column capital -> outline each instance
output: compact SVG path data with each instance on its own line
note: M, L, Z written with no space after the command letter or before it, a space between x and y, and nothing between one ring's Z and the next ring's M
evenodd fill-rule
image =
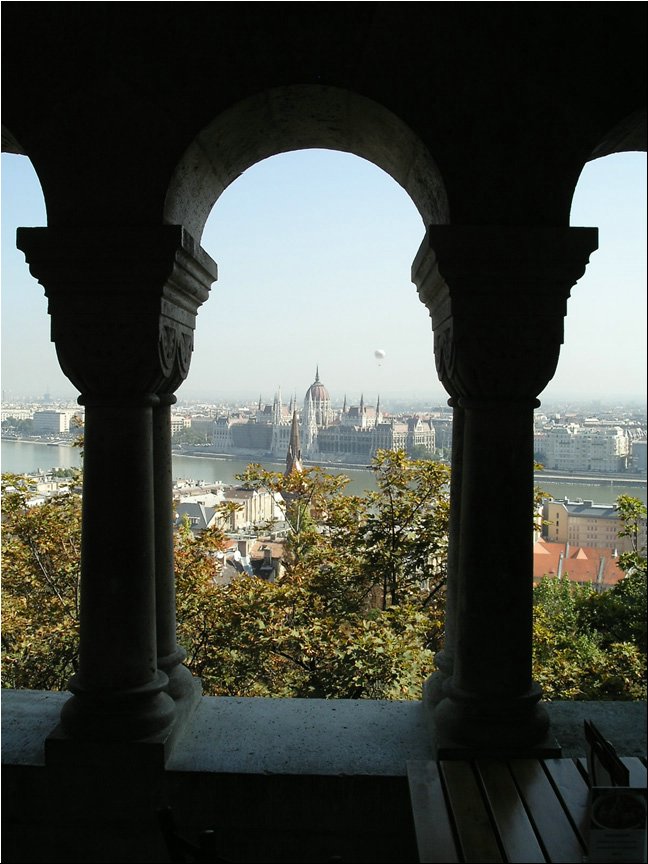
M193 348L193 334L198 307L208 298L211 283L218 277L216 264L180 225L163 225L151 227L18 228L17 245L24 253L32 274L44 288L52 321L51 333L63 371L82 393L102 397L118 392L123 395L174 391L187 375Z
M563 323L572 286L584 272L590 255L598 246L598 231L594 228L527 227L513 226L430 226L412 265L412 281L416 284L420 298L429 311L433 326L437 370L444 385L453 396L499 401L535 399L554 374L563 337Z

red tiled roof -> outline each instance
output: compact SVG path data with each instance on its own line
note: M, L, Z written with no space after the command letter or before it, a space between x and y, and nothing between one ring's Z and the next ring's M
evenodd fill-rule
M263 541L255 541L252 547L250 555L251 560L264 559L264 549L270 549L272 559L281 559L284 554L284 546L283 542Z
M618 565L618 560L613 557L613 551L608 548L582 547L572 547L562 543L553 543L543 540L538 540L534 546L534 581L538 581L543 576L558 576L560 555L563 554L562 575L571 581L596 584L602 559L604 559L602 584L608 588L620 581L624 574Z

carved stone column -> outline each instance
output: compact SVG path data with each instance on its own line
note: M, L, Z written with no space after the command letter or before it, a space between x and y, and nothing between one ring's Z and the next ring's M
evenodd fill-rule
M154 443L154 412L160 411L160 393L170 393L186 375L191 354L196 313L216 275L214 263L179 225L148 228L19 229L17 245L25 254L32 273L44 287L52 320L52 336L63 371L81 393L79 400L86 408L85 426L79 669L69 685L73 695L61 712L63 730L71 737L91 741L130 741L172 734L176 713L168 676L158 663L158 609L164 609L163 650L172 654L174 641L165 618L174 613L173 585L165 581L156 589L156 558L162 554L156 535L166 527L161 490L155 487L154 459L161 457Z
M457 571L448 575L456 582L450 593L454 610L449 609L453 656L451 675L442 688L445 695L436 708L434 718L441 745L448 752L454 745L515 751L533 746L545 739L549 718L539 703L541 694L531 677L532 643L532 588L533 410L539 403L536 398L554 374L563 337L563 320L570 291L597 245L596 229L431 227L413 265L413 278L432 318L437 370L442 381L464 412L463 454L459 513Z
M453 408L450 495L449 530L447 560L446 601L444 631L444 648L435 655L436 671L425 682L423 699L427 706L436 706L445 696L445 684L453 675L456 637L458 570L460 544L461 486L463 470L464 412L457 399L450 399L447 403Z
M172 487L171 406L176 400L172 394L160 394L158 406L153 411L153 439L155 506L155 548L156 610L158 666L168 677L169 681L167 690L177 703L200 693L199 681L182 664L187 654L176 642L176 597L174 564Z

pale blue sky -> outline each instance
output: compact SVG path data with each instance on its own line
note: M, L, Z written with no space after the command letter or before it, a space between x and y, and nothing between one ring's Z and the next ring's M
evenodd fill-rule
M209 218L201 244L219 264L219 278L206 305L199 312L191 372L178 392L179 399L270 398L280 385L286 400L294 390L301 401L319 363L320 377L334 396L356 402L362 392L370 403L377 398L424 399L439 405L446 398L435 374L429 317L410 281L410 267L424 234L423 222L405 191L373 164L345 153L314 150L279 155L251 167L223 193ZM600 227L600 248L592 257L586 273L572 291L558 372L541 397L545 403L561 399L646 399L646 154L620 154L587 164L574 197L571 225ZM37 178L27 158L2 155L2 386L6 399L45 393L74 397L76 392L58 368L42 289L30 276L22 254L15 247L15 227L46 225L45 210ZM378 347L387 353L380 364L373 355Z

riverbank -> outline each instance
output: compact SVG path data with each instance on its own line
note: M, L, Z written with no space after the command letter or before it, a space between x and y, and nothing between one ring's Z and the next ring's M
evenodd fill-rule
M284 465L286 459L282 460L256 453L219 453L195 448L184 450L177 448L173 448L172 452L174 456L221 459L222 460L248 460L252 463ZM317 467L337 469L362 470L370 470L371 466L365 462L357 463L302 459L303 464L307 467Z
M599 486L612 485L622 485L642 487L646 485L647 479L646 475L639 475L596 473L584 473L580 474L542 471L534 474L535 481L541 484L543 480L553 482L557 482L563 484L594 485Z
M614 504L618 496L624 494L639 498L645 504L647 500L647 481L637 476L603 477L599 475L559 475L555 472L538 472L535 476L535 483L552 497L559 500L566 498L572 501L591 500L598 504L607 505ZM232 484L240 482L237 475L243 474L250 462L259 462L269 470L283 472L286 462L270 459L259 459L259 456L208 453L192 448L195 455L177 450L173 452L173 480L191 480ZM23 441L3 438L1 468L3 472L20 474L60 468L83 467L80 449L69 445L49 446L47 442ZM346 488L349 494L363 494L376 489L375 474L364 463L351 465L347 463L338 464L324 463L323 467L333 472L347 475L351 481Z

